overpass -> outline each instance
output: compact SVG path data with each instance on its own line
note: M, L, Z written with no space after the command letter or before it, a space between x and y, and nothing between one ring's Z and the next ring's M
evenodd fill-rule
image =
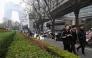
M92 18L92 12L88 12L88 13L83 14L85 13L81 14L80 13L78 18L81 19L87 19ZM64 20L62 21L71 20L75 20L75 16L64 16L55 20L62 20L60 21Z
M75 0L73 0L71 3L70 0L61 0L61 1L59 1L58 6L57 5L55 5L52 8L50 8L51 10L50 11L52 15L54 15L56 19L56 20L60 18L60 20L63 20L64 19L64 20L69 20L69 18L70 18L70 20L72 20L75 19L75 17L66 17L66 16L63 16L69 13L74 12L75 2L74 2ZM92 5L92 0L80 0L82 2L80 3L80 9L89 6L89 5ZM37 20L40 24L41 22L45 22L51 20L49 18L46 18L42 20ZM78 19L76 19L77 23L78 23ZM78 14L77 15L78 15ZM68 18L68 19L67 19ZM62 22L62 21L61 22ZM77 24L78 25L78 24Z
M74 12L74 7L75 7L75 4L73 0L71 4L70 0L61 0L58 2L58 6L57 5L55 5L54 6L50 8L51 10L50 9L52 15L55 15L56 20L60 18L60 19L63 19L64 18L64 19L67 19L67 18L65 18L65 16L64 15L68 14L68 13ZM83 8L87 6L92 5L92 0L80 0L82 2L80 3L80 8ZM39 21L39 20L37 20L40 24L41 22L46 22L50 20L47 16L45 19ZM31 16L29 16L31 20L32 19ZM70 19L74 19L74 18L70 18ZM62 17L62 18L61 18ZM68 17L69 18L69 17Z
M55 22L55 30L62 30L62 27L66 24L63 24L67 21L70 21L72 24L73 26L75 23L75 17L73 12L69 14L56 19ZM84 8L80 10L79 19L83 20L90 19L92 18L92 5L89 6ZM51 21L46 22L51 25L50 26L52 25Z
M56 5L51 8L52 9L51 12L52 14L55 15L56 18L62 17L60 17L65 15L74 11L74 7L75 7L74 1L72 1L72 3L70 2L70 0L63 0L62 2L60 2L58 7ZM86 7L86 6L92 5L92 0L81 0L81 3L80 3L80 8ZM65 2L64 2L65 1ZM73 3L73 4L72 3ZM54 7L54 8L53 8Z

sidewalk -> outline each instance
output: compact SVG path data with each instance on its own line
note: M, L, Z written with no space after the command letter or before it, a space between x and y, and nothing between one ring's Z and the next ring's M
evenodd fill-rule
M81 50L81 49L79 50L81 51L77 52L80 57L81 58L92 58L92 48L87 47L85 48L86 56L82 55ZM63 49L63 43L60 41L56 41L52 39L46 38L43 40L48 43L58 47ZM78 46L77 44L76 46Z

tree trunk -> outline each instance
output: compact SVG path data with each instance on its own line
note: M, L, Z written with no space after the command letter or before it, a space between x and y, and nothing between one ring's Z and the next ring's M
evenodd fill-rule
M43 33L43 22L41 25L41 30Z
M55 19L53 19L52 22L52 31L54 34L55 30Z
M79 14L79 10L81 9L78 9L74 11L75 17L75 23L77 27L78 29L79 27L79 18L78 20Z

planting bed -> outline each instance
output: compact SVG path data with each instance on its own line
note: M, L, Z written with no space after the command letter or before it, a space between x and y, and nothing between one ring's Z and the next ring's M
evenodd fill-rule
M49 44L37 39L32 37L30 38L25 35L24 35L26 38L27 39L34 43L35 44L42 49L48 52L53 55L58 56L61 58L80 58L80 57L73 54L69 52L54 46Z
M46 49L45 48L39 49L41 48L37 47L39 46L34 44L28 40L26 40L24 36L19 33L16 33L13 39L14 39L12 43L8 49L8 51L6 57L7 58L60 58L62 57L52 55L45 51L44 51ZM27 36L26 38L28 39ZM40 43L39 45L41 45ZM42 49L43 49L44 49L43 51Z
M16 34L10 38L9 39L9 40L6 41L8 41L11 39L14 39L10 41L12 41L12 42L8 48L8 52L7 52L5 57L0 57L1 58L79 58L79 57L73 54L68 52L69 51L65 51L61 49L56 47L44 42L31 37L31 38L25 35L19 34L21 33L16 32ZM7 33L6 35L8 35ZM6 36L5 38L7 38Z
M5 33L0 33L0 58L4 58L6 54L7 50L7 49L10 45L13 39L13 36L15 32L3 32Z

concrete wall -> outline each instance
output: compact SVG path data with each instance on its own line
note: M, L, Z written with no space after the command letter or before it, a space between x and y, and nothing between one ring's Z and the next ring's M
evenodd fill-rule
M61 30L66 26L64 25L57 25L59 26L55 26L55 30L58 30L56 31ZM52 27L49 28L52 29Z
M45 22L43 25L43 30L46 31L49 29L46 27L47 23Z

